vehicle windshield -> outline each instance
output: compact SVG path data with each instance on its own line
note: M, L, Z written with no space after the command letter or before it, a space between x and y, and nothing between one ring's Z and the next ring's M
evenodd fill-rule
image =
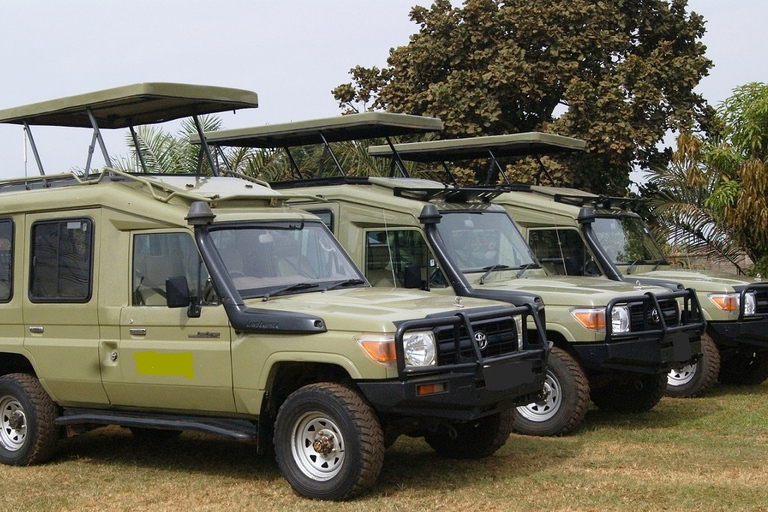
M266 297L289 293L302 293L367 285L365 280L344 251L326 228L319 222L307 222L297 221L289 223L261 223L257 225L245 225L217 226L210 229L211 238L224 263L225 268L243 298Z
M633 217L622 217L618 218L596 218L591 226L602 248L613 263L618 265L661 264L666 263L663 254L645 225L641 219Z
M515 225L505 212L449 212L443 214L441 220L436 226L450 256L463 272L485 272L489 270L525 269L537 266L537 261Z

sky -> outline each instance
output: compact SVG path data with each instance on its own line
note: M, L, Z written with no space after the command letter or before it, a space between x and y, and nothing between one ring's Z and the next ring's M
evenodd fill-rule
M259 108L221 115L225 129L337 116L341 112L330 91L338 85L350 81L349 70L356 65L385 67L390 48L407 44L409 36L419 29L407 16L413 4L430 5L430 0L142 0L120 1L98 0L0 0L0 109L141 82L175 82L221 86L252 90L259 94ZM714 106L728 97L734 88L752 81L768 82L768 28L768 0L689 0L689 10L705 16L707 32L703 39L714 67L696 89ZM90 130L32 127L47 175L85 166L91 135ZM0 179L39 174L30 151L25 164L22 129L17 125L0 125ZM106 135L110 155L127 155L123 132Z

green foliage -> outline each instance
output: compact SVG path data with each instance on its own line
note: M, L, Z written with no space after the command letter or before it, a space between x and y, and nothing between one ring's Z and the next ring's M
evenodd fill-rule
M761 83L751 83L735 89L733 94L718 107L714 125L718 128L709 137L681 136L678 140L678 149L670 167L652 174L650 178L657 181L656 211L669 233L687 231L700 237L699 243L691 246L694 251L703 252L714 250L729 258L738 252L745 252L755 263L754 272L765 274L768 264L768 110L768 85ZM681 174L675 167L685 161L686 172Z
M139 151L146 167L146 172L155 173L197 173L199 146L190 144L189 137L192 133L196 133L197 129L192 120L184 120L175 136L156 125L139 126L136 130ZM131 149L130 156L114 158L113 165L116 169L126 172L144 172L132 135L126 134L126 143ZM201 116L199 119L204 131L212 131L221 129L221 119L214 116ZM203 160L203 172L210 173L210 166L207 161Z
M705 129L711 110L693 89L711 66L700 40L705 28L701 16L686 12L687 0L596 1L592 0L466 0L462 7L453 7L449 0L436 0L430 8L415 6L410 17L420 28L407 45L390 50L387 69L356 67L351 70L352 81L333 90L343 109L360 102L367 108L441 117L447 138L541 130L586 139L589 153L572 159L554 173L558 183L603 193L624 194L633 165L648 166L666 162L667 155L655 148L669 129Z

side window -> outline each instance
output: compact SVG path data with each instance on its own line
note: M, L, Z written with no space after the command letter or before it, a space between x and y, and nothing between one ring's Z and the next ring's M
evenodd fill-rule
M576 229L542 229L529 231L529 244L544 268L551 273L562 275L600 276L601 272L580 234Z
M13 257L13 224L11 220L0 220L0 302L5 302L9 301L12 295Z
M333 212L329 210L321 210L317 211L309 211L313 214L320 218L323 223L332 233L334 232L333 227Z
M93 239L93 223L91 219L65 219L67 220L43 221L34 224L31 231L32 235L30 298L33 302L86 302L91 298L92 282Z
M366 277L373 286L390 286L405 287L407 282L413 286L424 289L447 286L447 281L439 268L435 259L420 232L415 230L389 230L385 231L366 231L366 252L365 269Z
M212 294L212 290L207 290L208 275L190 233L156 233L152 234L138 234L134 236L133 263L133 305L166 306L166 279L185 276L191 296L200 297L203 304L216 301L212 297L200 295Z

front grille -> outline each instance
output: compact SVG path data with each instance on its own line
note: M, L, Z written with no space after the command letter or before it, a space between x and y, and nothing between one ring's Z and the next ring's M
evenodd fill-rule
M647 303L635 304L630 305L631 332L640 332L661 329L662 325L660 319L658 311L654 312L655 309L652 303L646 302ZM660 300L659 303L666 327L677 327L680 323L680 314L677 301L670 298L670 300Z
M476 360L473 343L470 339L466 328L463 325L459 327L440 327L434 330L438 346L438 362L439 366L461 363ZM475 333L482 332L487 338L487 346L481 350L481 354L484 358L504 355L513 353L517 351L518 336L514 321L510 318L502 320L475 321L471 326ZM459 350L457 354L455 340L457 335L459 340Z

